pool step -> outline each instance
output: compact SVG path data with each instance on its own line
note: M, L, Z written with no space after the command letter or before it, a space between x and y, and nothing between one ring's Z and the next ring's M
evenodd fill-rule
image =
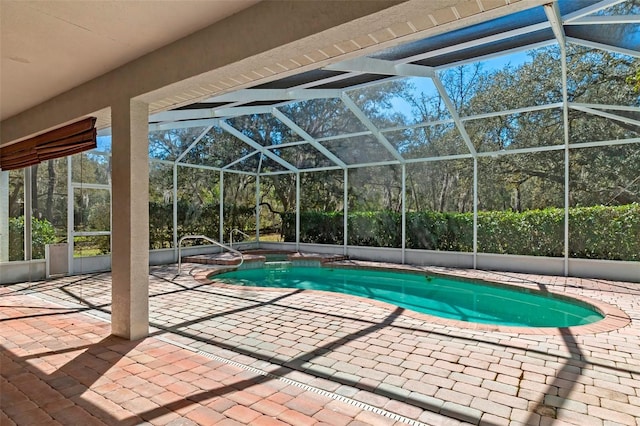
M243 252L244 264L243 266L254 263L257 265L261 262L268 264L294 262L296 266L320 266L321 264L348 259L349 256L312 253L291 252L259 250L253 250L251 251ZM226 252L226 253L191 255L183 257L182 262L187 263L194 263L216 265L237 265L240 261L239 257L234 254ZM267 261L266 255L275 254L286 255L289 260Z
M293 262L289 261L269 261L264 263L264 267L267 269L287 269L291 267Z

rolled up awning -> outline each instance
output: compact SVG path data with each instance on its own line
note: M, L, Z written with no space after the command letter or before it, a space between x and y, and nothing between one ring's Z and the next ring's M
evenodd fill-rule
M97 148L97 132L95 128L96 117L90 117L74 123L8 146L0 149L0 169L4 171L24 168L44 161L67 156L92 149Z

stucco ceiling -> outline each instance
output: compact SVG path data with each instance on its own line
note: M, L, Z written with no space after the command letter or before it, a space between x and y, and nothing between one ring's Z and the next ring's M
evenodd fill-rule
M120 66L130 61L257 3L260 0L227 0L205 1L177 0L165 1L131 1L127 0L97 1L92 0L64 1L0 0L0 121L16 114Z

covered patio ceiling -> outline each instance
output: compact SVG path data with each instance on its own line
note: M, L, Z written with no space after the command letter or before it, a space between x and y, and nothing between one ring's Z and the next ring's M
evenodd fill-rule
M0 65L0 121L10 117L163 46L252 6L256 4L257 0L211 1L176 0L166 1L62 1L1 0L0 7L1 60Z
M439 74L442 70L553 45L564 47L571 45L597 49L636 58L640 56L640 14L620 14L621 0L561 0L555 3L538 6L463 28L408 43L244 89L208 98L200 102L150 115L150 132L184 128L203 128L203 133L175 160L178 164L208 131L214 128L219 132L227 132L250 147L250 153L213 169L232 170L236 164L252 157L273 165L267 174L339 169L368 165L401 164L424 160L424 158L406 158L390 137L393 132L442 124L456 126L467 150L449 158L465 158L496 154L477 152L465 128L465 123L476 119L564 107L564 101L476 115L461 116L448 95ZM354 100L354 92L397 79L415 77L430 79L451 117L437 122L418 122L406 125L383 128L374 123ZM355 133L322 136L312 135L284 111L288 105L327 99L340 100L360 129ZM264 145L248 136L234 121L243 116L252 116L256 119L276 121L280 127L296 136L299 140ZM385 153L374 162L348 160L328 147L329 141L363 137L374 143ZM566 107L609 119L621 121L640 128L640 109L633 105L608 105L567 103ZM278 152L294 147L314 152L323 157L322 167L314 166L302 169L281 157ZM627 5L636 11L640 6L630 1ZM251 173L261 173L260 167Z

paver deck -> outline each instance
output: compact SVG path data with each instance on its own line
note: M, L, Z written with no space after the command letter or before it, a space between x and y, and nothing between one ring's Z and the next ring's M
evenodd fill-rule
M568 295L585 297L617 307L629 316L619 328L538 333L515 330L490 330L440 323L389 305L334 294L287 289L254 289L201 282L186 273L176 277L176 266L152 267L150 279L151 336L132 342L109 336L111 274L95 274L0 287L0 327L1 363L0 424L169 424L178 425L201 424L325 424L336 425L387 424L580 425L640 424L640 284L560 277L427 268L423 270L543 288ZM203 265L183 264L183 271L202 272Z

